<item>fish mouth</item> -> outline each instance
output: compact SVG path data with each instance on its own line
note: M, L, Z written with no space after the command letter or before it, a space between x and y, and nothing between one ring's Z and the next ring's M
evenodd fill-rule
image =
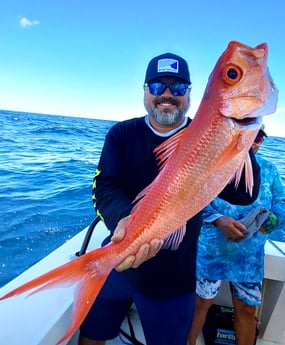
M235 117L231 117L229 118L231 121L233 126L235 127L235 126L240 128L255 129L260 127L262 123L263 118L257 117L245 117L241 119L233 118Z
M258 122L259 124L258 118L253 118L249 117L241 119L237 119L232 117L231 119L235 122L240 125L252 125L257 123Z

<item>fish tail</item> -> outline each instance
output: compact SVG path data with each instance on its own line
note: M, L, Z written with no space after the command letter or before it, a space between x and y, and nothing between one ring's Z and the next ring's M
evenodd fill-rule
M107 246L96 249L78 258L48 272L20 286L9 292L0 298L2 300L32 290L28 296L45 289L57 286L70 286L76 284L74 295L74 301L70 325L65 335L56 343L59 344L71 336L80 326L92 305L113 267L110 263L110 254Z
M92 306L106 279L108 275L105 274L100 277L96 277L92 276L88 277L77 285L75 294L74 299L70 324L68 329L64 335L55 345L58 345L72 336L78 329L82 323L89 311Z
M76 261L72 261L48 272L42 275L23 284L7 293L0 298L1 300L15 296L26 292L31 290L29 296L37 292L45 289L51 287L59 285L63 286L70 285L75 282L75 278L73 268L77 263Z

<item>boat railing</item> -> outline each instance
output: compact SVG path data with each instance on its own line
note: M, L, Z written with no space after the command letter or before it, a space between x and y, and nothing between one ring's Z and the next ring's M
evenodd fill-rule
M91 223L87 230L86 234L83 241L82 245L79 251L77 253L76 251L76 256L80 256L86 253L87 250L93 234L95 228L100 221L101 219L97 216Z

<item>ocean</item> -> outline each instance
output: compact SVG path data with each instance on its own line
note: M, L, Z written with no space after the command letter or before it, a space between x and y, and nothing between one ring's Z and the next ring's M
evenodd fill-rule
M5 284L89 225L95 216L91 196L93 178L98 162L106 133L115 122L111 121L39 114L0 110L0 236L0 287ZM285 138L271 136L265 141L260 150L263 155L273 161L277 165L285 185L285 167L283 159L285 151ZM284 233L275 239L285 242Z

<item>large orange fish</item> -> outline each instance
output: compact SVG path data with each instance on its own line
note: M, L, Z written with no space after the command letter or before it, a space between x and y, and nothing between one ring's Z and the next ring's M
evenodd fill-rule
M169 239L174 232L178 233L178 243L182 239L186 221L195 215L217 196L231 179L239 180L243 167L246 167L246 185L250 192L252 187L252 171L248 152L261 125L263 116L275 112L277 100L277 91L267 68L268 48L265 43L254 48L232 41L217 62L211 74L200 106L190 126L181 131L155 150L162 166L160 172L153 182L137 197L136 203L128 220L125 237L121 242L109 244L102 248L96 249L29 282L4 295L2 299L34 289L32 293L61 284L77 284L71 321L68 332L59 340L58 344L70 337L79 327L89 310L111 270L129 256L135 253L143 243L149 242L154 238Z

